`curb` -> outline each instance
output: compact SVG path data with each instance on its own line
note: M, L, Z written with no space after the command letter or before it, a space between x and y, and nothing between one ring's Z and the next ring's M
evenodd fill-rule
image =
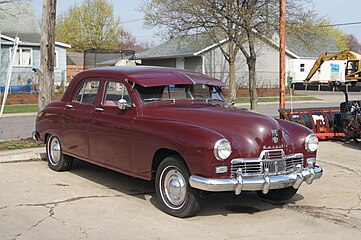
M2 118L13 117L20 117L33 116L37 116L37 113L35 112L31 112L33 113L14 113L4 114L3 113Z
M2 153L2 155L0 155L0 163L11 163L18 162L35 161L39 161L47 159L46 153L44 152L36 152L32 151L32 149L29 150L25 149L24 148L22 152L18 152L8 151L6 153Z

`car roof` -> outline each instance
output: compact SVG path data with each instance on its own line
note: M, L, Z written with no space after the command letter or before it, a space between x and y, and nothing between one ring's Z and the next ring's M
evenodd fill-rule
M93 76L116 77L121 77L144 87L149 87L170 85L183 84L201 84L217 86L222 87L226 85L223 82L219 80L205 75L197 72L186 70L171 68L162 67L142 66L121 66L117 67L96 68L83 71L77 75L81 76L85 75L81 78Z

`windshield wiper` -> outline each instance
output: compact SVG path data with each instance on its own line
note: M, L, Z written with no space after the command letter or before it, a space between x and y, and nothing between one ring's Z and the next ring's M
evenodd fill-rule
M156 98L147 98L142 100L145 102L160 101L170 101L175 102L175 99L170 99Z
M161 101L164 99L160 98L147 98L142 100L145 102L156 101Z

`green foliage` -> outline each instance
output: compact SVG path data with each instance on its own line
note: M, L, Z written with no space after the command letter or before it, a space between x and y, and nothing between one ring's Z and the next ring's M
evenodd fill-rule
M79 5L74 5L66 12L58 17L56 28L56 39L59 41L65 42L71 45L71 51L82 51L88 49L104 49L115 50L118 42L119 37L122 31L120 24L119 19L114 17L113 4L108 2L107 0L85 0Z
M5 105L4 114L17 113L28 113L37 112L38 108L37 104L24 104L20 105Z
M22 149L29 148L33 148L42 147L45 145L43 144L35 141L31 138L27 138L29 139L12 140L0 141L0 151L9 150Z

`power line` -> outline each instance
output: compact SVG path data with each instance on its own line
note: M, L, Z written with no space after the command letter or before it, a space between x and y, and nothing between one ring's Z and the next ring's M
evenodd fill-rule
M142 21L145 19L143 18L136 18L138 19L134 19L126 21L121 21L120 24L124 24L136 22Z
M361 21L357 21L359 22L355 22L341 23L334 24L324 25L320 25L320 27L328 27L337 26L341 26L356 25L361 24Z

